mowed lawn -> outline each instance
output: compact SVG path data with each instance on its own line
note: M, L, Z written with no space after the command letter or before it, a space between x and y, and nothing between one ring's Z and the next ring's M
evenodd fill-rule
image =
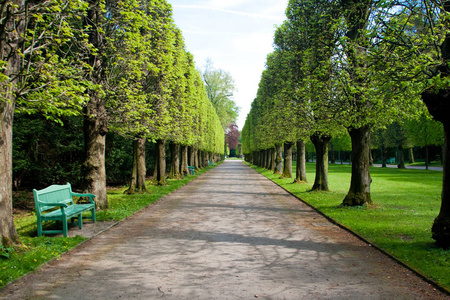
M349 189L351 176L351 165L329 164L329 186L330 192L310 192L315 177L315 163L307 163L307 175L308 183L298 184L293 184L293 179L278 179L279 175L274 176L271 172L261 168L255 168L264 175L339 223L355 232L373 244L387 252L418 272L431 279L450 291L450 250L437 249L431 236L431 229L433 222L439 211L442 182L442 171L433 171L372 167L370 171L372 179L371 194L373 204L363 207L353 208L339 207ZM292 172L295 177L295 161Z

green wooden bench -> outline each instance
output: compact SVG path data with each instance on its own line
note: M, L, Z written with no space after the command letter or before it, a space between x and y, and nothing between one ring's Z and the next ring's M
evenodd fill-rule
M45 234L63 233L64 237L67 237L68 229L68 220L70 219L73 224L75 218L78 218L78 227L82 229L82 214L85 212L91 211L91 218L94 222L96 221L95 210L94 194L81 194L72 192L70 182L65 185L52 185L44 189L39 190L33 189L33 193L35 202L37 217L38 236ZM62 221L63 230L43 230L42 225L42 221ZM74 204L73 198L74 196L81 197L88 197L90 202L86 204Z
M193 166L188 166L188 170L190 175L195 175L195 167Z
M214 165L213 161L208 161L209 166L213 166Z
M395 157L390 157L392 158L387 159L387 163L391 164L395 164Z

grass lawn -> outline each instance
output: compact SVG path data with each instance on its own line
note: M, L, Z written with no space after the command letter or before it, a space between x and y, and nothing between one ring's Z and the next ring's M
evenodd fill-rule
M343 208L339 207L349 189L351 176L351 165L329 164L329 187L332 192L310 192L315 177L315 163L307 163L307 178L310 183L292 184L293 179L278 179L279 175L274 176L270 171L252 166L253 168L339 223L350 229L420 273L429 278L450 291L450 250L437 249L431 237L431 227L434 219L439 212L442 183L442 172L434 171L372 167L370 171L373 180L371 188L372 205L356 208ZM293 171L295 176L295 161Z
M441 161L433 161L429 163L429 166L432 167L442 167L442 165ZM413 166L418 166L425 167L425 162L417 161L419 162L411 163L406 163L406 165Z
M0 288L9 282L35 269L46 262L54 258L58 258L62 253L66 252L87 239L81 236L71 237L51 237L45 236L37 237L36 215L34 211L26 214L15 215L14 218L15 225L23 245L22 249L7 249L0 245ZM135 212L145 207L189 182L212 167L210 167L194 172L197 174L190 176L186 176L180 180L168 180L168 185L164 186L146 185L150 193L130 195L124 195L125 187L108 189L108 201L110 208L107 210L101 210L96 212L97 222L106 221L118 221L131 215Z

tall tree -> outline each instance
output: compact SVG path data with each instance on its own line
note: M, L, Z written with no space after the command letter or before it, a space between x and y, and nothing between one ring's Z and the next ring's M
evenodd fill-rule
M82 86L78 70L82 68L79 57L72 55L69 45L80 39L79 45L86 44L80 32L76 32L71 26L82 13L86 7L84 1L51 1L29 2L22 0L5 0L1 2L0 41L0 62L2 66L0 73L0 183L0 236L2 245L20 244L13 222L12 210L12 125L15 107L32 112L41 112L49 117L57 120L59 115L79 113L80 105L86 100L81 96L84 90Z
M406 121L407 126L410 139L411 139L415 146L425 147L425 164L427 171L429 167L429 146L435 145L440 146L444 144L444 133L443 128L441 123L432 119L432 118L426 110L420 114L418 118Z
M291 0L286 11L287 20L277 30L275 36L275 45L280 49L289 52L293 62L290 67L293 74L298 102L297 106L303 109L302 117L305 123L303 133L300 137L303 141L308 135L316 148L317 159L316 164L316 175L313 190L328 190L328 144L334 131L340 127L336 124L337 119L332 109L333 100L336 96L333 92L333 88L330 82L333 72L334 65L331 60L334 54L333 47L336 42L334 20L336 16L336 1L299 1ZM298 174L305 174L304 170L299 169ZM300 161L299 168L303 167L304 163Z
M403 149L410 148L413 146L410 140L410 136L408 133L408 129L403 120L398 120L390 124L387 128L384 136L386 140L386 146L397 148L398 168L405 168L404 156Z
M205 84L207 95L209 99L215 108L224 130L232 123L236 123L239 110L233 98L234 93L236 89L234 81L231 75L227 72L221 69L215 69L211 60L208 59L202 73L202 77Z
M230 151L232 150L236 150L237 144L238 146L240 134L237 126L233 123L231 123L228 128L225 135L226 137L226 142Z
M416 85L416 90L432 117L443 124L445 140L444 147L443 187L441 197L442 201L440 211L434 222L432 229L432 235L439 246L450 247L450 179L448 175L450 171L450 163L448 159L450 150L449 143L449 133L450 127L447 115L449 110L450 72L449 62L450 56L450 35L447 31L450 27L450 6L448 1L425 1L400 2L402 3L392 2L394 9L384 9L384 15L377 31L383 34L378 36L377 50L372 53L383 58L377 61L382 62L377 70L381 70L380 74L388 78L399 86L406 87Z

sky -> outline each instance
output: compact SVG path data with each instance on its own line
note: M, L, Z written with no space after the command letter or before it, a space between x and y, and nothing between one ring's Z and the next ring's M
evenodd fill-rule
M288 0L167 0L173 6L173 17L176 25L181 29L186 45L186 49L193 54L198 69L203 69L208 58L213 62L213 66L217 69L221 69L231 74L234 80L237 90L234 94L234 101L241 108L237 122L238 127L241 130L256 94L261 75L264 69L267 55L273 51L273 38L276 25L281 25L285 19L284 14Z

